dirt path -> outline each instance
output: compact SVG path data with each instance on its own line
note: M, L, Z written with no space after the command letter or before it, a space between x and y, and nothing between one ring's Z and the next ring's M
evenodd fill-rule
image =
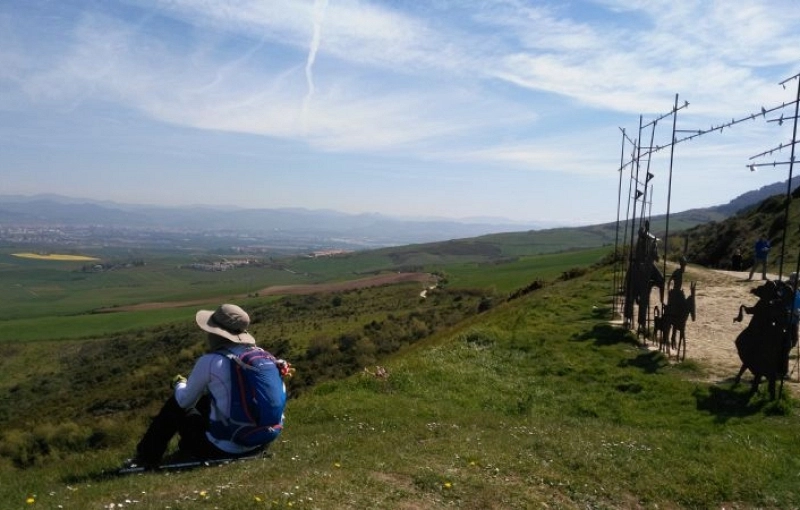
M331 292L351 290L393 284L409 282L419 282L427 286L436 283L437 277L428 273L387 273L366 278L323 284L291 285L267 287L257 292L261 295L307 294L321 292Z
M409 282L419 282L426 287L435 284L437 277L428 273L385 273L369 277L353 280L320 284L306 284L271 286L256 291L260 296L277 295L296 295L353 290L371 287ZM226 296L193 300L164 302L153 302L101 309L97 312L116 312L159 309L213 304L214 305L234 299L247 297L247 295L240 295L236 296Z
M731 380L735 376L741 365L734 343L737 336L748 324L748 316L740 323L733 321L742 303L748 306L755 304L757 298L749 291L761 284L761 280L747 281L748 272L720 271L688 266L684 278L684 288L688 288L689 282L696 281L696 322L688 321L686 329L686 359L695 360L702 363L709 373L708 381L713 383ZM790 380L785 381L785 387L789 387L795 393L800 392L798 381L798 371L795 367L796 362L793 356L789 369L795 368ZM655 291L650 302L655 303L659 300ZM743 377L745 382L749 382L752 378L749 373ZM777 278L777 275L767 275L771 278Z

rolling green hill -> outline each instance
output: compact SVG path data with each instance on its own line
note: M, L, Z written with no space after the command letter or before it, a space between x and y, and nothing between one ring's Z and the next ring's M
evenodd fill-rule
M641 350L629 332L609 326L611 268L600 264L578 276L559 277L512 299L496 296L487 308L482 292L444 288L421 300L416 286L398 286L249 303L256 333L264 345L295 362L299 375L287 411L287 429L266 459L169 475L148 474L117 479L108 472L131 452L148 419L169 391L167 382L176 371L187 371L204 342L189 317L181 323L96 339L1 343L0 479L16 481L0 485L0 499L17 507L62 508L109 508L111 502L129 508L448 508L717 508L788 508L800 504L796 487L800 448L796 440L797 403L787 395L770 403L763 391L749 400L746 388L702 383L704 367L691 361L671 366L660 353ZM376 363L386 368L388 377L374 376ZM503 265L488 265L485 278Z

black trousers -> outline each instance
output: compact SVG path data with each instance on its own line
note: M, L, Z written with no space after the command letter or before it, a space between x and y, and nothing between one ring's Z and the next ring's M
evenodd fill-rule
M137 459L144 464L154 466L159 464L172 438L177 434L179 435L179 451L181 455L204 459L228 458L232 455L219 449L207 439L206 433L210 408L210 398L202 397L195 407L184 409L180 407L173 395L165 403L158 414L151 423L148 429L137 446Z

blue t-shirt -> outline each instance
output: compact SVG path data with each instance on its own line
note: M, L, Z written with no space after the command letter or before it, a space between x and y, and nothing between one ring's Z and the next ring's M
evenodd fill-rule
M761 259L766 259L770 249L770 244L768 240L761 239L756 242L755 248L755 252L756 258Z
M797 324L800 317L800 288L795 292L793 307L794 307L790 322L792 325Z

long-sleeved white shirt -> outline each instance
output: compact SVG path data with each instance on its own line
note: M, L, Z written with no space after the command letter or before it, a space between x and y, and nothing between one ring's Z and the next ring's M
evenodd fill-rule
M186 383L178 383L175 388L175 397L179 405L185 409L193 407L203 395L210 393L212 401L210 413L210 420L215 421L230 417L230 398L232 390L230 376L230 360L223 355L215 353L210 353L202 356L198 359L189 375ZM226 452L238 455L256 449L251 447L246 447L230 441L217 439L206 431L207 438L218 448ZM239 355L250 347L249 345L237 345L228 349L235 354Z

